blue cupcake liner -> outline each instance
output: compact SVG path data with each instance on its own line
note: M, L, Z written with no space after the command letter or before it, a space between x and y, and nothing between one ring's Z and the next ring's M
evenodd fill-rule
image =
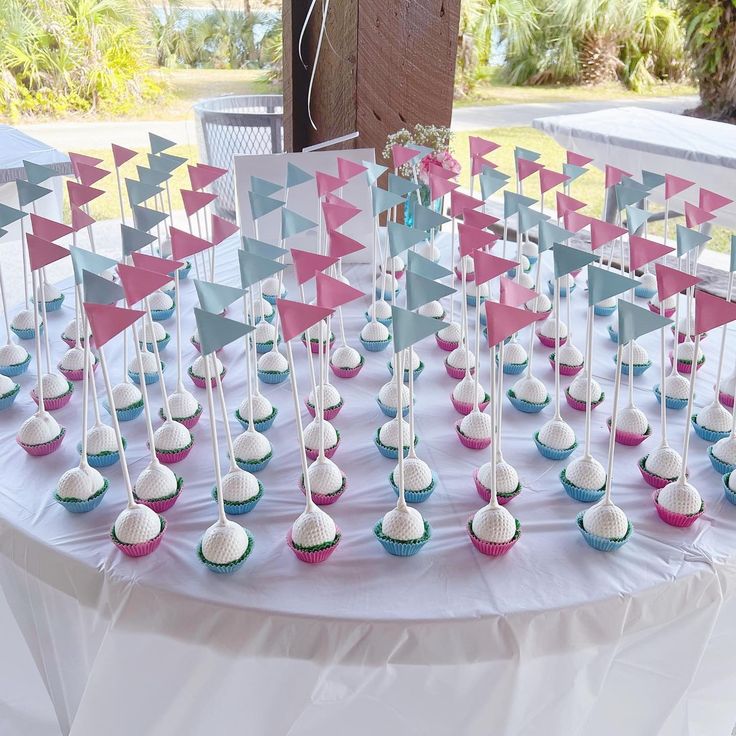
M566 477L566 472L564 468L559 475L560 482L568 496L574 500L584 503L593 503L601 500L605 493L605 488L594 490L582 488L575 485L568 481Z
M562 450L557 450L543 444L538 438L539 432L535 432L533 438L538 450L543 457L553 460L562 460L568 458L574 451L579 444L576 442L569 448Z
M20 385L15 383L15 388L0 397L0 411L4 410L10 407L14 402L20 390Z
M253 536L245 529L246 534L248 538L248 544L245 552L241 558L229 564L219 564L213 563L206 559L202 552L201 541L197 548L197 553L200 560L207 568L216 573L221 574L230 574L240 569L247 560L252 551L254 544Z
M263 298L267 301L274 307L278 298L286 298L288 294L288 290L282 287L281 297L277 297L276 295L267 294L263 294Z
M144 408L142 401L139 405L129 409L128 407L117 409L116 410L118 421L122 422L131 421L140 416ZM109 414L111 414L110 407L107 401L103 401L103 406Z
M62 499L55 491L54 497L57 502L68 511L72 513L85 513L93 510L100 505L109 486L109 479L103 478L104 482L103 487L89 498L85 500L69 499Z
M528 255L524 254L528 260L529 264L532 265L536 264L538 260L538 255Z
M391 342L391 335L385 340L379 341L368 341L363 339L361 335L360 340L361 343L365 349L371 352L379 352L384 350L388 347Z
M520 364L514 363L503 363L503 373L507 375L516 375L520 374L525 370L528 365L528 358L524 363Z
M419 377L423 371L425 366L422 360L418 368L413 371L413 376L415 382ZM403 379L404 383L407 383L409 379L409 373L408 369L404 369L403 372L404 374ZM388 361L387 366L391 376L394 376L393 366L392 366L390 361Z
M376 401L383 414L391 418L395 418L397 414L397 408L386 405L377 398ZM402 416L404 417L408 415L409 411L409 406L407 405L406 407L402 407Z
M555 290L555 284L553 280L548 280L547 285L550 296L554 296ZM560 298L566 298L568 295L568 287L561 286L559 291L560 295ZM577 285L576 283L573 283L569 290L570 292L574 291Z
M431 537L432 532L431 527L427 521L424 521L424 534L419 540L404 542L391 539L382 534L382 520L379 520L374 527L374 534L387 552L395 556L406 557L416 555Z
M724 495L727 501L736 506L736 492L730 489L729 484L729 478L732 473L727 473L723 475L722 480Z
M151 310L151 316L153 321L160 322L166 321L172 317L175 311L176 305L174 304L171 308L164 310Z
M608 325L607 329L609 336L610 340L616 344L618 344L618 330L611 325Z
M718 459L713 453L713 446L709 446L707 450L708 456L713 467L721 476L736 470L736 464L730 465Z
M235 461L238 467L243 470L253 473L259 472L267 467L273 456L273 452L270 452L265 458L257 462L250 462L236 458Z
M400 292L400 288L397 288L393 294L391 291L384 291L380 288L376 288L375 291L377 299L383 299L384 301L391 302Z
M258 370L257 373L258 377L263 383L272 384L278 384L286 381L289 377L289 371L279 372Z
M633 369L633 375L638 376L642 375L647 369L651 367L652 362L651 360L646 363L642 364L634 364ZM629 375L629 364L622 360L621 371L623 375ZM615 364L617 356L613 355L613 360Z
M87 454L87 461L90 466L96 468L108 467L113 465L119 461L120 456L118 451L114 451L97 455ZM80 440L76 447L77 451L81 456L82 448L82 444ZM127 448L127 441L123 436L122 440L124 449Z
M35 335L35 328L19 329L11 326L11 330L19 339L24 340L30 340L34 339ZM43 330L43 327L40 328Z
M162 288L161 291L166 294L173 300L175 300L176 296L176 291L174 286L172 285L171 287L167 288Z
M171 335L167 333L163 339L157 341L157 345L159 352L163 351L169 343L171 339ZM154 346L153 342L147 342L146 345L148 351L152 353L154 352ZM142 346L142 341L138 343Z
M600 551L607 552L616 550L623 546L630 538L633 532L633 525L629 521L626 535L621 540L612 540L605 538L599 537L588 532L583 527L583 518L584 512L580 511L577 516L576 521L577 525L583 537L590 547Z
M245 502L240 503L224 502L224 508L226 513L232 515L239 515L246 514L252 511L261 499L263 495L264 491L262 482L258 480L259 491L254 497ZM217 488L213 486L211 493L212 498L217 502Z
M382 324L387 327L391 327L392 322L392 318L388 317L383 319L377 318L375 319ZM367 310L364 314L367 322L371 322L372 320Z
M649 299L653 298L657 293L656 289L648 289L642 286L637 286L635 289L635 296L640 298Z
M47 300L45 303L45 311L48 313L58 311L61 307L64 301L64 294L60 294L60 296L52 300ZM35 301L32 297L30 302L35 303Z
M191 270L192 266L191 262L187 260L185 263L186 265L179 269L178 273L180 281L181 280L187 279Z
M551 398L548 394L546 401L541 404L537 404L518 399L510 388L506 394L513 407L525 413L533 414L541 412L543 409L551 403Z
M398 448L394 448L383 445L378 438L379 430L377 430L374 438L374 442L380 453L380 454L389 459L396 460L398 459ZM409 446L404 446L403 450L404 459L409 455ZM415 436L414 446L418 445L419 438Z
M268 417L262 420L254 420L254 426L257 432L264 432L271 428L275 420L279 410L274 406L273 409L272 414ZM239 409L236 409L235 414L236 419L240 422L241 425L246 431L249 427L249 420L240 416Z
M466 302L469 307L476 307L476 298L474 294L467 293L466 298ZM480 298L481 305L486 301L487 297L482 295Z
M437 484L437 477L433 472L431 484L427 488L417 491L409 491L405 489L405 500L410 504L421 503L427 500L431 495L435 489ZM389 482L397 497L399 496L399 488L393 479L393 471L389 476Z
M159 376L157 371L153 373L144 373L144 380L146 385L151 385L157 383L159 380ZM138 372L134 371L128 370L128 375L129 379L140 386L140 376ZM166 365L162 361L162 371L165 370Z
M714 443L730 435L730 431L722 432L708 429L703 427L697 423L697 413L691 417L691 423L697 436L704 440Z
M597 316L611 316L615 312L617 308L615 305L610 307L606 307L600 306L596 304L594 307L594 314Z
M688 403L688 399L678 399L671 397L666 397L666 407L675 410L681 410L686 408ZM660 406L662 397L659 384L655 384L653 391Z
M261 315L257 316L253 323L257 325L260 322L264 320L270 324L274 322L276 312L273 309L270 314L263 316Z
M31 357L29 353L26 360L20 363L6 366L0 366L0 374L4 375L7 377L14 377L22 374L26 372L31 362Z
M267 342L262 342L256 343L256 349L258 354L264 354L270 352L273 348L273 341L269 341ZM281 339L279 335L278 339L277 344L281 342Z

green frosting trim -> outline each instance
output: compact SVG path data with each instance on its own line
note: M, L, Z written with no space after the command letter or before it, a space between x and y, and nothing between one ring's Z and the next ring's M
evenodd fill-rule
M0 399L5 399L17 394L20 390L20 385L15 383L15 387L8 392L0 396Z
M56 492L53 493L56 500L66 503L84 503L93 500L106 492L109 486L109 480L103 477L104 482L102 487L88 498L86 499L81 499L73 497L62 497Z
M165 501L177 497L180 493L183 486L183 478L177 476L177 480L176 487L173 493L163 497L159 497L150 499L141 499L135 492L135 487L133 488L134 496L136 500L142 503L149 502L151 503Z
M382 530L382 520L378 521L374 527L374 534L379 538L397 544L401 544L412 545L425 543L431 536L431 529L429 523L425 520L423 521L424 527L424 532L421 538L410 540L400 540L392 538L384 534Z
M260 480L256 479L258 483L258 493L244 501L230 501L225 498L224 503L233 506L237 506L249 504L261 499L264 493L264 488L262 483ZM217 487L213 485L212 492L212 496L216 501L218 498Z
M145 540L145 542L135 543L125 543L119 540L115 534L114 525L111 527L110 536L114 543L124 546L133 546L136 544L140 544L152 541L162 534L166 526L166 522L163 516L158 515L160 520L160 530L158 534L150 540Z
M398 452L398 447L389 446L382 443L379 438L380 428L376 431L375 440L376 444L388 450L394 450ZM414 446L416 447L419 441L419 437L415 433L414 442ZM403 448L408 451L411 447L407 445L404 445ZM339 430L338 432L338 440L339 438Z
M198 546L197 551L199 559L205 564L222 570L226 570L241 563L246 560L251 553L254 545L254 538L246 531L246 535L248 539L248 544L244 553L237 559L231 562L222 564L211 562L204 557L201 542Z
M341 537L340 532L337 532L335 537L332 541L323 543L319 545L308 547L303 546L299 545L292 540L291 543L294 548L300 551L307 552L315 552L330 548L336 545L339 541Z
M483 540L474 533L472 527L472 517L468 520L467 525L469 531L472 536L479 541L491 544L508 544L515 541L519 538L521 529L521 525L519 520L515 518L515 525L516 531L512 539L507 542L503 543L497 543L487 542L487 540Z
M194 443L193 435L191 441L186 445L178 449L172 450L160 450L155 447L155 453L168 454L174 454L182 452L192 447Z

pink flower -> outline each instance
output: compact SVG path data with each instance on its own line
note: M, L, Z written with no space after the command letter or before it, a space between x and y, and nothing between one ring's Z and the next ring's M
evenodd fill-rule
M459 174L461 170L461 164L447 151L437 151L427 155L420 161L419 168L419 177L422 182L427 185L429 184L429 175L434 167L439 167L451 172L455 175Z

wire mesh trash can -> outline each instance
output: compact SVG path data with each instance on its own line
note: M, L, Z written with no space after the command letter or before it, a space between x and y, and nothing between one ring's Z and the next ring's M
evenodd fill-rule
M198 145L200 153L206 163L231 170L234 154L262 154L283 152L283 97L279 95L237 95L204 100L194 106ZM213 192L219 196L214 205L221 216L234 220L236 212L234 182L232 172L213 183Z

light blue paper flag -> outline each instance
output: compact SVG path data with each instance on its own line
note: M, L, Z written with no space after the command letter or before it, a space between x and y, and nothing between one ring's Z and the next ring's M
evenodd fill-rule
M692 250L699 247L710 240L710 236L704 234L679 224L677 226L677 253L678 259Z
M136 229L148 232L168 217L166 213L159 212L150 208L145 207L141 205L133 205L132 208L134 222Z
M626 224L630 235L635 235L639 233L645 223L651 217L651 213L641 208L630 205L626 205Z
M515 160L521 159L525 159L529 161L536 161L540 158L541 154L537 152L517 146L516 145L514 152Z
M518 213L520 206L529 206L536 203L537 200L505 189L504 194L504 220Z
M148 200L153 198L164 190L158 186L126 178L125 181L130 206L139 205Z
M624 183L615 184L614 189L617 205L617 209L621 211L628 205L636 205L648 196L649 192L644 186L631 181Z
M419 341L447 326L447 324L439 320L421 315L392 305L392 319L394 351L398 352L407 348Z
M29 215L25 211L0 203L0 228L4 228L9 225Z
M140 182L144 184L156 187L171 178L171 174L161 169L154 169L139 165L136 165L137 171Z
M593 265L589 265L587 274L588 284L588 305L593 306L597 303L623 293L638 286L640 281L625 276L616 272Z
M664 184L666 179L663 175L653 172L642 170L642 182L650 191L655 188Z
M455 293L455 289L446 285L424 277L407 269L406 278L407 308L411 310L417 309L421 306L435 300L439 300L446 296Z
M411 161L412 164L417 164L426 156L434 152L434 149L429 147L412 143L410 143L406 146L418 152Z
M70 251L73 267L75 282L78 285L82 283L84 270L96 274L100 274L109 269L113 268L118 264L115 260L82 248L75 246L70 246Z
M558 279L574 271L580 270L588 264L596 262L599 258L593 253L584 251L557 243L552 248L554 263L554 277Z
M413 251L409 251L407 269L426 278L434 280L450 276L452 272L448 269Z
M242 288L246 289L262 280L279 272L285 269L286 265L274 261L248 252L244 250L238 250L238 254Z
M434 228L440 227L451 219L430 208L416 204L414 210L414 227L420 230L428 231Z
M123 256L129 256L133 253L152 243L156 240L155 236L124 224L121 224L121 235Z
M294 236L302 232L318 227L318 224L294 211L284 206L281 211L281 238L284 239Z
M588 172L589 169L575 164L567 163L563 163L562 168L563 174L569 177L567 184L571 183L580 177L584 174Z
M243 236L242 239L243 248L248 252L267 259L276 260L283 256L288 252L287 250L254 238Z
M230 343L252 332L255 328L250 325L220 316L195 307L194 311L200 346L200 352L204 355L210 355Z
M284 205L283 201L272 198L269 196L261 195L256 192L250 191L248 193L250 203L251 211L253 219L256 220L266 215Z
M619 345L623 345L631 340L671 324L672 320L653 313L648 309L637 306L625 300L618 299L618 325Z
M187 158L166 153L161 153L157 155L151 154L147 154L149 166L152 169L160 171L166 171L167 173L171 173L177 168L181 166L187 162Z
M29 161L23 160L23 164L25 171L27 181L33 184L40 184L50 178L61 175L54 168Z
M736 272L736 235L731 235L731 241L730 264L730 272Z
M487 200L497 191L503 188L506 184L510 177L503 173L490 167L486 166L482 168L479 178L483 200Z
M19 203L21 207L26 206L52 192L52 190L27 181L18 179L16 181L16 185Z
M554 244L563 242L572 237L575 233L554 224L548 220L540 223L538 234L538 249L540 253L548 250L552 248Z
M244 290L242 289L225 285L194 279L195 286L200 305L205 310L214 314L219 314L225 310L228 306L244 295Z
M394 194L402 196L405 196L412 192L416 191L420 188L420 184L389 172L388 179L388 190Z
M149 141L152 154L158 154L176 145L175 142L169 140L153 133L149 132Z
M124 298L124 292L122 286L112 281L87 270L82 270L82 282L84 301L97 304L114 304Z
M520 205L518 209L518 226L521 233L526 233L532 228L549 219L549 216L538 211L523 205Z
M364 160L360 163L366 167L366 175L369 185L373 186L377 181L388 169L388 167Z
M375 185L371 185L372 201L372 206L373 216L375 217L386 211L390 210L392 207L404 204L404 198L381 188Z
M267 197L283 189L280 185L259 177L251 176L250 180L251 184L251 191Z
M425 235L424 231L409 227L403 224L394 222L387 222L389 249L391 256L397 256L412 246L421 242L425 239Z
M287 163L287 171L285 188L289 189L311 180L315 177L297 166L291 163Z

